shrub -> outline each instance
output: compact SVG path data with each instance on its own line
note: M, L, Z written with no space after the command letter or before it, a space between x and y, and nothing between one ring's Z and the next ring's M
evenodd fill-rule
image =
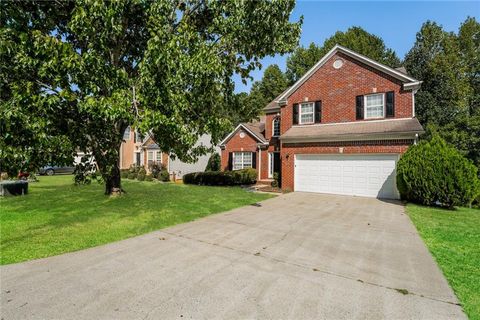
M409 149L398 162L397 171L397 186L403 199L427 205L434 205L439 203L443 206L450 208L460 205L470 205L480 192L480 182L477 175L477 168L469 160L464 157L454 148L450 146L441 138L437 135L434 135L431 141L423 141Z
M143 167L139 167L137 174L141 174L146 175L146 171L144 167L142 166Z
M153 181L154 178L153 177L151 174L145 176L145 181Z
M256 182L257 173L255 169L242 169L244 170L228 171L222 172L214 171L190 173L183 176L183 182L187 184L208 185L220 185L228 186L235 185L252 184Z
M137 174L137 180L142 181L144 181L146 176L146 173L140 172Z
M165 182L169 182L170 180L170 175L168 171L166 170L161 170L158 176L158 179L161 181Z
M221 163L221 159L219 154L215 152L210 157L207 164L205 171L220 171Z
M279 175L276 171L273 175L273 181L271 182L271 186L275 188L279 187Z
M136 173L129 173L127 177L129 179L136 179L137 175Z
M159 178L160 173L162 170L166 170L165 164L164 166L163 164L156 162L154 162L149 165L150 172L151 172L153 177L155 178Z
M127 169L122 169L121 172L121 178L124 179L128 178L129 172L129 170Z

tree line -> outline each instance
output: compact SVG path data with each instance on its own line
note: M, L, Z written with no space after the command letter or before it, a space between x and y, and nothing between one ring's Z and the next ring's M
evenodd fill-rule
M393 50L387 47L381 38L366 31L360 27L352 27L344 32L338 31L321 45L313 43L306 47L300 46L287 58L286 71L282 72L278 65L272 64L266 68L262 79L253 83L249 94L241 93L237 95L244 108L250 109L250 114L260 114L265 106L288 87L292 85L330 50L337 44L344 46L366 56L393 68L404 66L409 75L424 82L415 97L416 115L426 130L426 134L422 135L420 139L430 139L433 133L437 133L449 143L454 146L464 155L480 167L480 25L475 19L469 17L460 26L458 32L447 32L437 23L430 21L425 22L417 34L415 42L402 61Z

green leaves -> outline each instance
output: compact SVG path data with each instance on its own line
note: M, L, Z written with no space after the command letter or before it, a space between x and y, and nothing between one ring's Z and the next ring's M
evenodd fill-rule
M399 191L404 199L415 202L428 205L436 205L437 202L444 206L451 208L454 206L466 205L470 205L475 198L480 194L480 181L477 175L477 169L471 162L465 158L454 148L450 146L438 135L434 135L431 141L423 141L419 144L410 148L402 157L398 163L397 170L397 182Z
M246 79L264 56L289 52L297 45L300 32L300 22L290 23L289 18L294 5L294 0L272 1L216 1L212 2L169 0L145 1L139 0L127 1L78 0L66 3L36 1L15 3L1 2L0 55L2 112L12 114L11 110L19 110L17 118L2 118L2 159L21 157L29 160L33 169L53 160L48 157L32 157L34 153L44 156L45 145L57 141L55 153L69 160L76 149L93 154L103 177L109 187L119 187L119 179L112 179L118 172L118 153L125 127L132 125L145 132L150 131L164 152L172 153L183 160L193 160L207 150L203 147L194 147L199 136L206 133L211 134L213 142L220 141L236 108L232 77L236 72ZM21 130L12 131L11 123L18 125ZM12 169L19 169L21 161L16 161ZM28 140L28 151L23 147Z

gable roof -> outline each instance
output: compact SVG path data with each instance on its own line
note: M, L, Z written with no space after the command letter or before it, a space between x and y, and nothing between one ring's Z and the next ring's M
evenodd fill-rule
M265 138L263 133L265 129L265 124L261 122L254 122L250 123L242 123L237 126L225 139L221 141L219 145L222 146L226 144L234 135L238 130L242 129L246 131L252 135L256 140L262 144L268 144L268 140Z
M404 90L414 90L420 88L421 81L415 79L401 70L395 69L375 61L365 56L337 44L308 71L294 84L286 90L266 106L264 110L274 109L276 104L285 105L288 97L294 92L334 55L339 52L348 56L369 66L393 77L403 82Z

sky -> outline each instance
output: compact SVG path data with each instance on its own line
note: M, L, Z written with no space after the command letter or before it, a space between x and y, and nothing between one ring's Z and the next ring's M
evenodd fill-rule
M352 26L360 26L368 32L377 35L383 39L387 47L393 49L402 60L414 43L416 35L425 21L432 20L443 26L444 30L457 32L460 25L468 16L474 17L480 22L480 0L474 1L423 1L419 2L413 1L371 1L367 2L359 1L298 1L291 17L291 21L298 21L300 16L304 16L300 45L307 46L312 42L320 45L337 31L345 31ZM273 57L268 57L262 60L263 68L251 73L255 81L260 80L266 67L272 64L277 64L285 72L287 55L282 56L278 55ZM249 92L252 83L250 80L245 86L241 81L240 77L235 77L236 92Z

